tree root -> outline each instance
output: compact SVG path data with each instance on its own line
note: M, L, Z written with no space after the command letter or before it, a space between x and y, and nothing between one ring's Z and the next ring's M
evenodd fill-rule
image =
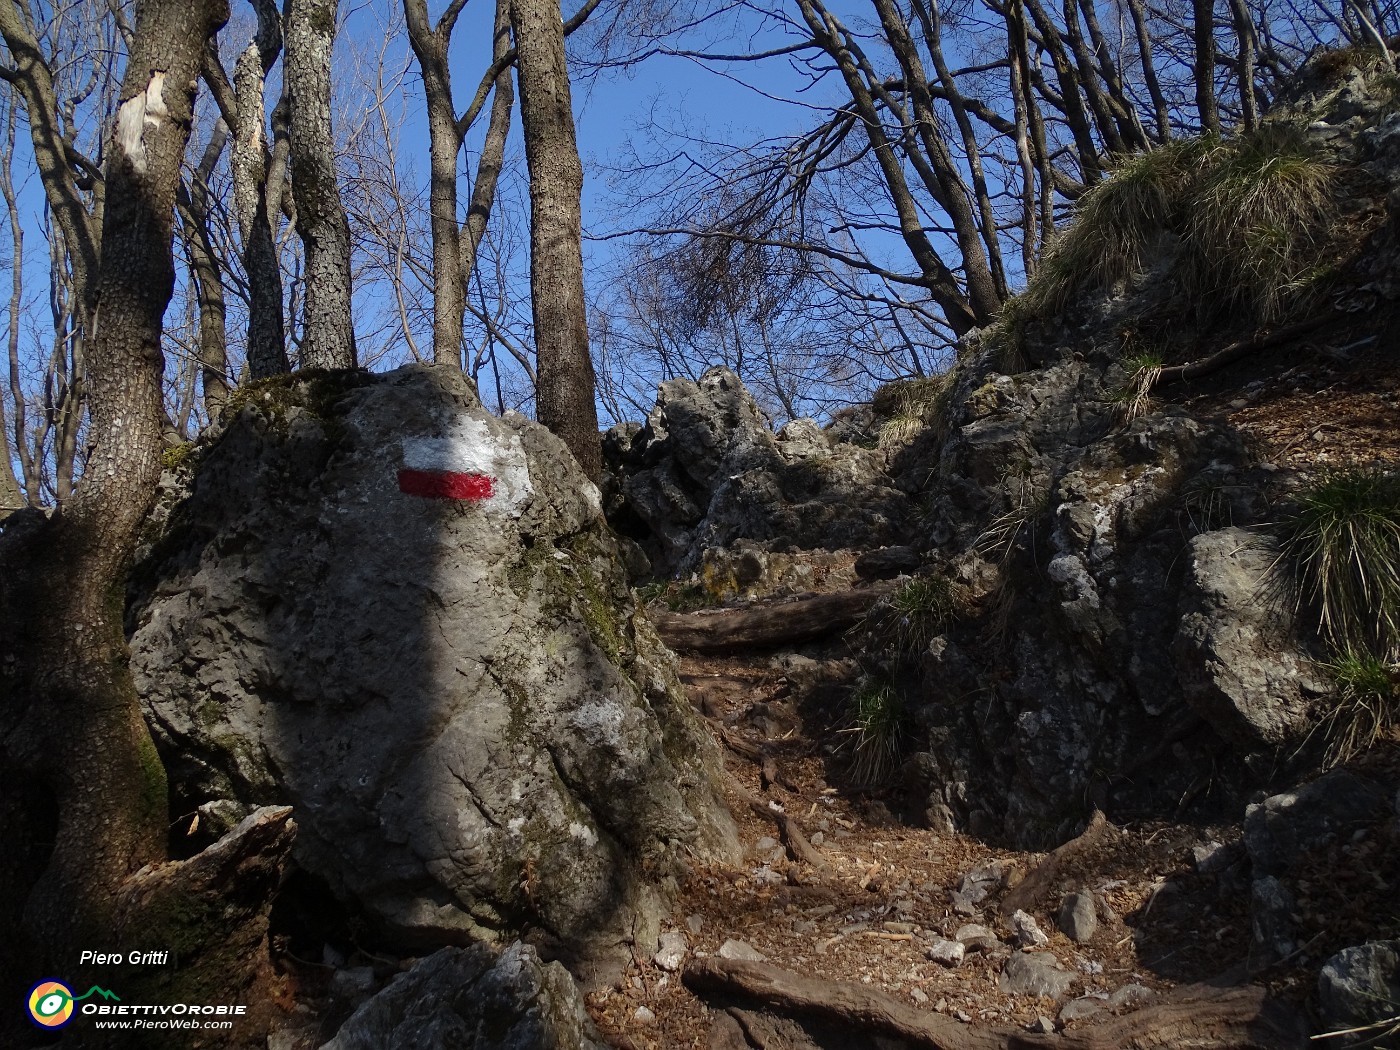
M852 1028L867 1038L874 1032L901 1039L921 1050L1165 1050L1187 1046L1200 1050L1299 1050L1308 1044L1297 1014L1289 1004L1267 1000L1265 989L1255 986L1222 989L1197 986L1180 989L1164 1002L1084 1028L1058 1034L1036 1034L1013 1029L971 1026L939 1014L915 1009L886 994L855 984L802 977L769 964L708 957L692 961L682 977L687 987L696 992L755 999L784 1012L809 1015Z
M1018 910L1031 911L1049 889L1068 862L1097 844L1112 827L1102 812L1096 809L1088 825L1080 835L1058 847L1025 876L1023 880L1009 891L1001 902L1000 909L1003 917L1010 917Z

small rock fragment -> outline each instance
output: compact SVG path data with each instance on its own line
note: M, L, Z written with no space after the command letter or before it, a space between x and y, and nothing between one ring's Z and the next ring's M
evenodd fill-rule
M1092 994L1073 999L1060 1010L1059 1017L1062 1022L1069 1022L1083 1020L1101 1013L1107 1005L1107 1001L1102 995Z
M968 952L990 951L999 946L1001 942L991 930L979 924L965 924L957 929L954 939L962 943Z
M1017 910L1012 917L1012 924L1015 942L1022 947L1043 947L1049 944L1049 937L1042 931L1034 917L1021 910Z
M375 990L376 982L373 969L369 967L355 967L337 970L333 975L330 984L332 994L338 998L350 1000L359 1000L369 997Z
M673 931L661 934L659 949L652 958L658 967L669 972L674 972L678 970L686 954L688 946L685 936L678 932Z
M1049 1019L1042 1015L1027 1026L1028 1030L1034 1033L1043 1034L1053 1034L1055 1031L1055 1024Z
M1047 953L1033 953L1021 951L1011 956L1004 966L998 982L999 989L1006 994L1058 998L1068 991L1074 980L1073 975L1062 968L1054 956Z
M1130 983L1119 988L1109 996L1108 1002L1110 1007L1116 1010L1136 1008L1154 997L1156 993L1142 984L1136 983Z
M766 957L745 942L730 938L726 940L718 951L719 957L729 960L762 962L766 961Z
M938 939L927 948L925 954L928 959L950 969L956 968L962 963L967 949L963 942L951 940Z
M1093 893L1086 891L1079 891L1065 897L1057 921L1060 930L1067 936L1079 943L1086 943L1092 939L1097 930L1098 923Z
M633 1014L633 1020L638 1023L648 1025L653 1024L656 1020L656 1015L647 1006L639 1006Z
M911 998L917 1003L924 1004L929 1001L929 997L918 986L910 989Z

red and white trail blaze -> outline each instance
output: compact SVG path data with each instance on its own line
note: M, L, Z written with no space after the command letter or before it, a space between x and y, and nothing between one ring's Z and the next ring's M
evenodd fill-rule
M444 436L405 439L403 443L403 467L397 471L397 485L400 493L421 498L460 501L483 505L514 515L523 500L531 491L528 469L517 437L496 437L482 421L468 418L455 421Z

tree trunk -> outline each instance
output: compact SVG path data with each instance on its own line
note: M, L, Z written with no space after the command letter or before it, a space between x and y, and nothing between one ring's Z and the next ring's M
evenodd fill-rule
M1257 128L1259 116L1254 86L1257 50L1256 45L1256 33L1252 14L1245 0L1230 0L1232 20L1238 43L1237 71L1239 86L1242 130L1249 132Z
M817 1016L845 1026L864 1043L873 1033L892 1037L920 1050L1166 1050L1187 1046L1200 1050L1299 1050L1307 1044L1295 1004L1268 998L1267 989L1254 986L1223 989L1195 986L1175 991L1160 1004L1064 1033L1046 1034L965 1024L936 1012L921 1010L864 985L805 977L768 964L711 957L690 961L683 975L684 984L696 992L751 998L784 1012Z
M260 8L259 41L250 44L236 62L234 78L237 118L232 156L234 207L243 245L243 259L249 286L249 306L247 370L254 380L291 371L285 345L282 284L273 226L277 212L269 206L269 154L265 132L265 76L280 49L280 33L274 33L275 11L267 14Z
M451 39L451 23L446 21L435 28L430 24L426 0L403 0L409 40L421 73L429 128L430 175L430 228L432 241L434 333L433 360L438 363L460 363L465 309L465 283L461 268L460 229L457 218L457 162L463 139L458 131L452 96L448 51Z
M351 308L350 235L348 221L337 183L331 109L331 54L337 26L337 0L290 0L283 73L290 102L290 137L293 198L296 206L298 228L304 247L303 326L300 355L302 367L344 369L357 367Z
M476 177L462 230L460 272L464 282L469 282L473 274L494 201L498 179L503 166L515 95L511 69L507 67L496 78L491 112L486 136L478 162ZM502 60L510 48L509 0L497 0L493 44L493 62Z
M931 169L924 181L931 194L949 216L962 260L967 299L980 324L997 316L1002 300L985 251L975 214L969 202L969 194L944 138L934 108L927 75L902 13L891 0L873 0L887 40L901 67L913 105L917 138L923 149L923 158L911 149L910 156L917 170L925 165Z
M924 229L922 218L904 173L901 159L883 128L880 113L850 45L849 38L836 18L817 0L799 0L799 7L814 40L836 64L852 97L853 107L860 117L896 214L901 237L919 267L930 295L943 311L944 317L956 336L961 336L991 318L980 318L959 286L955 276L937 252Z
M1158 143L1166 143L1172 138L1168 107L1155 68L1152 42L1150 37L1144 0L1126 0L1132 18L1144 82L1153 103Z
M790 644L822 637L850 626L858 621L876 601L894 589L892 583L881 583L868 587L827 594L812 595L788 601L692 613L652 612L648 614L663 642L674 649L699 652L727 652L756 647Z
M1024 5L1041 36L1045 50L1049 55L1055 70L1064 109L1064 114L1074 141L1084 184L1090 187L1102 178L1103 171L1098 147L1094 140L1089 117L1081 93L1082 88L1075 68L1070 60L1058 28L1040 0L1025 0ZM1034 75L1034 66L1027 70Z
M53 799L58 821L46 869L25 904L24 924L36 943L53 959L69 962L80 948L101 944L112 919L116 892L128 874L163 855L166 826L166 778L139 710L129 671L123 627L124 574L161 471L162 319L173 288L172 236L180 167L191 129L194 95L206 42L228 16L225 0L145 0L137 5L136 28L107 149L107 195L95 296L102 323L87 348L91 453L75 497L50 520L5 536L0 544L0 632L10 673L0 678L5 765L22 770Z
M220 263L209 232L209 180L229 137L223 122L218 122L196 169L187 195L182 194L179 202L185 243L196 284L199 332L198 352L205 410L210 419L217 418L228 398L228 369L226 339L226 307Z
M1194 76L1195 96L1202 132L1219 135L1221 128L1214 84L1215 49L1213 0L1192 0L1194 45L1195 53Z
M565 442L588 477L596 481L603 469L595 399L596 380L590 353L583 284L581 249L581 199L583 172L577 148L564 46L564 28L557 0L511 0L511 23L516 45L522 122L530 187L531 217L531 281L538 378L535 401L538 419Z

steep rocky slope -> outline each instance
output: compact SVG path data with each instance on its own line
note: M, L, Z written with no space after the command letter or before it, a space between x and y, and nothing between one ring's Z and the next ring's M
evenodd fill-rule
M1255 140L1182 149L1196 193L1216 192L1214 171L1303 169L1328 189L1300 208L1295 271L1282 290L1254 287L1247 267L1223 279L1187 200L1150 217L1136 263L1091 279L1053 265L996 329L969 337L952 374L895 386L816 436L799 420L775 441L727 372L664 389L646 425L614 434L609 514L673 579L655 590L676 609L718 604L708 624L754 617L755 601L904 573L854 632L823 645L782 646L744 672L720 661L691 666L693 691L731 752L740 808L758 795L819 836L827 869L810 883L803 850L783 849L772 825L750 824L751 865L693 880L676 928L699 953L742 959L724 941L742 938L788 972L750 979L787 1008L766 1011L740 993L741 964L721 993L705 982L704 1005L729 1008L729 1022L706 1014L663 970L648 965L598 1010L618 1046L679 1046L708 1031L712 1046L845 1046L798 1004L805 994L854 1007L863 987L962 1021L1074 1033L1093 1011L1130 1012L1130 985L1253 978L1307 1007L1314 1032L1396 1015L1394 886L1400 756L1394 733L1396 654L1384 647L1385 597L1355 630L1377 644L1379 736L1360 756L1335 746L1350 690L1339 670L1342 648L1280 539L1327 482L1360 478L1391 494L1400 464L1400 119L1393 114L1394 78L1363 55L1322 58ZM1048 945L1027 939L1000 905L1015 896L1016 872L1044 871L1042 851L1075 840L1099 809L1114 829L1049 876L1029 914L1051 933ZM1110 926L1081 943L1052 929L1080 890ZM935 957L967 922L987 925L991 938L970 971ZM1029 993L1009 989L1026 949L1062 976ZM863 533L833 523L844 505L880 513ZM797 974L857 982L858 990L782 984ZM1303 1045L1304 1035L1278 1033L1219 1045ZM707 709L707 681L751 680ZM955 1028L926 1045L996 1045ZM667 441L695 419L718 441ZM832 484L796 490L787 478L825 474ZM890 1005L883 1037L910 1039ZM987 893L968 897L991 862ZM1376 512L1400 524L1394 499ZM771 497L746 506L744 490Z

